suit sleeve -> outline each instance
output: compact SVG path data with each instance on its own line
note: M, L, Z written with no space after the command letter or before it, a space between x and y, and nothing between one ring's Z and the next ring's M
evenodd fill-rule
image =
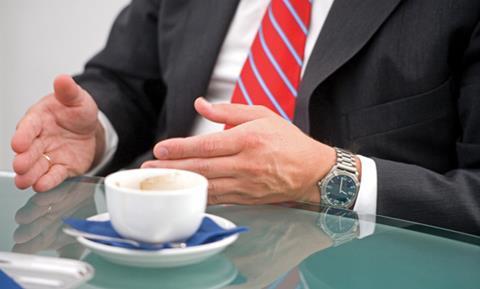
M83 73L75 77L77 83L90 93L95 100L99 108L106 116L114 127L119 139L118 148L113 159L106 172L118 169L130 163L139 155L151 149L154 143L159 115L162 109L165 92L164 84L161 78L157 39L157 30L159 3L155 0L135 0L121 12L115 21L105 48L88 62Z
M458 112L461 135L456 143L457 163L457 168L442 174L417 166L375 158L378 174L378 193L377 214L431 224L480 235L480 23L473 32L469 45L465 52L462 71L459 78Z

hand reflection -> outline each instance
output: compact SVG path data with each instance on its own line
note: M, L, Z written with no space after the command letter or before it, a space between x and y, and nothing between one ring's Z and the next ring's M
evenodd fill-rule
M250 232L241 236L239 240L231 247L225 253L235 264L239 271L249 281L243 285L236 285L231 288L264 288L270 284L314 253L330 247L332 243L331 239L327 236L317 224L319 213L274 206L220 206L210 208L210 212L227 218L239 225L244 225L250 227Z
M94 194L97 185L92 183L67 181L58 187L48 192L35 194L30 198L24 206L17 211L15 219L19 227L15 230L13 238L16 243L11 251L30 254L46 250L56 250L60 256L65 257L77 258L81 255L83 251L79 245L75 244L75 240L62 232L63 224L62 219L68 217L73 216L79 218L85 218L95 214Z

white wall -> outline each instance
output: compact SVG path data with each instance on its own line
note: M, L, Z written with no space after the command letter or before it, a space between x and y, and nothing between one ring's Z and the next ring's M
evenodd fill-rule
M6 75L5 62L5 44L6 36L5 38L6 22L3 16L5 10L6 12L6 2L0 0L0 170L5 167L7 161L6 152L5 148L8 147L6 139L6 130L7 132L6 123L6 118L4 110L6 109L7 103L5 95L5 79Z
M11 162L13 155L10 149L10 139L16 124L29 106L51 91L52 81L55 75L62 73L74 74L82 70L83 64L104 45L111 25L115 17L124 6L128 4L129 0L0 0L0 170L11 170Z

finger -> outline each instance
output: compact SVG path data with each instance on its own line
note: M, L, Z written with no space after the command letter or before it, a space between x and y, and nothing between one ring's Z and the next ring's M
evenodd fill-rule
M24 152L28 150L36 138L41 134L42 130L42 121L38 114L33 113L29 113L18 123L17 128L11 142L11 146L14 151L19 154Z
M191 171L195 172L209 178L232 177L236 175L234 161L231 157L221 157L217 158L206 158L202 159L198 158L191 159L173 160L175 161L164 160L150 161L143 164L141 168L164 168L179 169Z
M196 136L185 138L176 138L163 141L157 144L154 149L154 154L156 158L161 160L170 159L197 158L206 158L233 155L240 152L242 148L242 143L238 140L238 136L230 131L223 131L221 132L206 135Z
M31 186L37 182L41 176L42 176L49 170L50 166L50 164L48 160L43 157L41 157L34 163L30 170L28 170L25 174L19 175L21 174L17 174L15 177L15 182L16 186L20 189L25 189Z
M50 249L52 245L56 239L56 237L59 233L59 228L63 225L60 223L56 223L49 226L42 231L31 239L25 242L17 243L14 247L14 252L21 252L30 254L48 249Z
M52 190L48 192L34 194L27 202L23 207L18 210L15 216L15 221L19 224L27 224L31 223L35 220L47 214L63 214L65 207L71 206L71 203L80 204L75 202L76 201L75 197L79 194L72 195L68 190L70 186L62 186L58 187L59 189Z
M263 106L252 106L240 104L223 103L221 104L210 104L205 99L200 97L194 103L195 108L200 115L214 122L235 126L250 121L276 115L273 111Z
M34 183L33 188L36 192L45 192L50 190L56 187L62 183L69 176L66 167L62 165L54 164L46 174L42 176Z
M15 215L15 220L17 224L28 224L47 214L49 210L49 206L39 206L33 202L31 197L31 199L27 202L27 204L18 210Z
M42 157L42 153L45 151L45 147L44 142L39 139L35 139L32 144L28 150L14 157L13 166L14 171L18 174L25 174L34 164L36 162Z
M39 206L43 207L64 202L68 198L73 201L73 197L70 193L71 189L75 186L71 183L62 183L62 185L57 187L53 190L40 194L33 195L30 201Z
M68 240L68 244L67 244L62 247L57 249L58 257L63 258L79 260L84 254L86 249L81 245L77 243L75 239L71 237L70 236Z
M46 214L46 215L28 224L23 224L18 227L15 231L13 235L14 241L17 243L25 243L33 239L44 231L50 226L54 223L59 221L58 215L54 214Z
M58 101L64 105L71 107L80 105L82 102L82 92L79 86L74 81L71 76L65 75L61 75L56 77L54 81L54 86L55 96Z
M12 247L11 251L14 253L25 254L34 254L41 250L39 250L38 246L27 243L17 243Z

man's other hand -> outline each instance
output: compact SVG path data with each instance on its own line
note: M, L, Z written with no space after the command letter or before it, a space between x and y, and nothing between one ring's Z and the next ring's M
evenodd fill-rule
M12 149L16 154L13 163L13 168L16 173L15 183L18 188L23 189L33 186L34 190L41 192L49 190L60 184L64 180L69 177L85 173L93 164L96 156L100 156L104 148L103 129L98 120L97 114L98 110L94 101L88 93L77 85L70 76L62 75L56 78L54 82L54 93L47 95L29 109L18 125L11 142Z
M320 197L315 183L325 176L335 163L335 153L334 149L311 138L302 132L296 127L265 107L234 104L210 104L200 97L195 103L195 108L201 115L212 121L224 124L231 129L208 135L171 139L160 142L154 147L154 154L157 160L147 162L141 167L152 167L186 169L200 173L209 179L209 204L221 203L254 204L293 201L305 201L320 202Z

